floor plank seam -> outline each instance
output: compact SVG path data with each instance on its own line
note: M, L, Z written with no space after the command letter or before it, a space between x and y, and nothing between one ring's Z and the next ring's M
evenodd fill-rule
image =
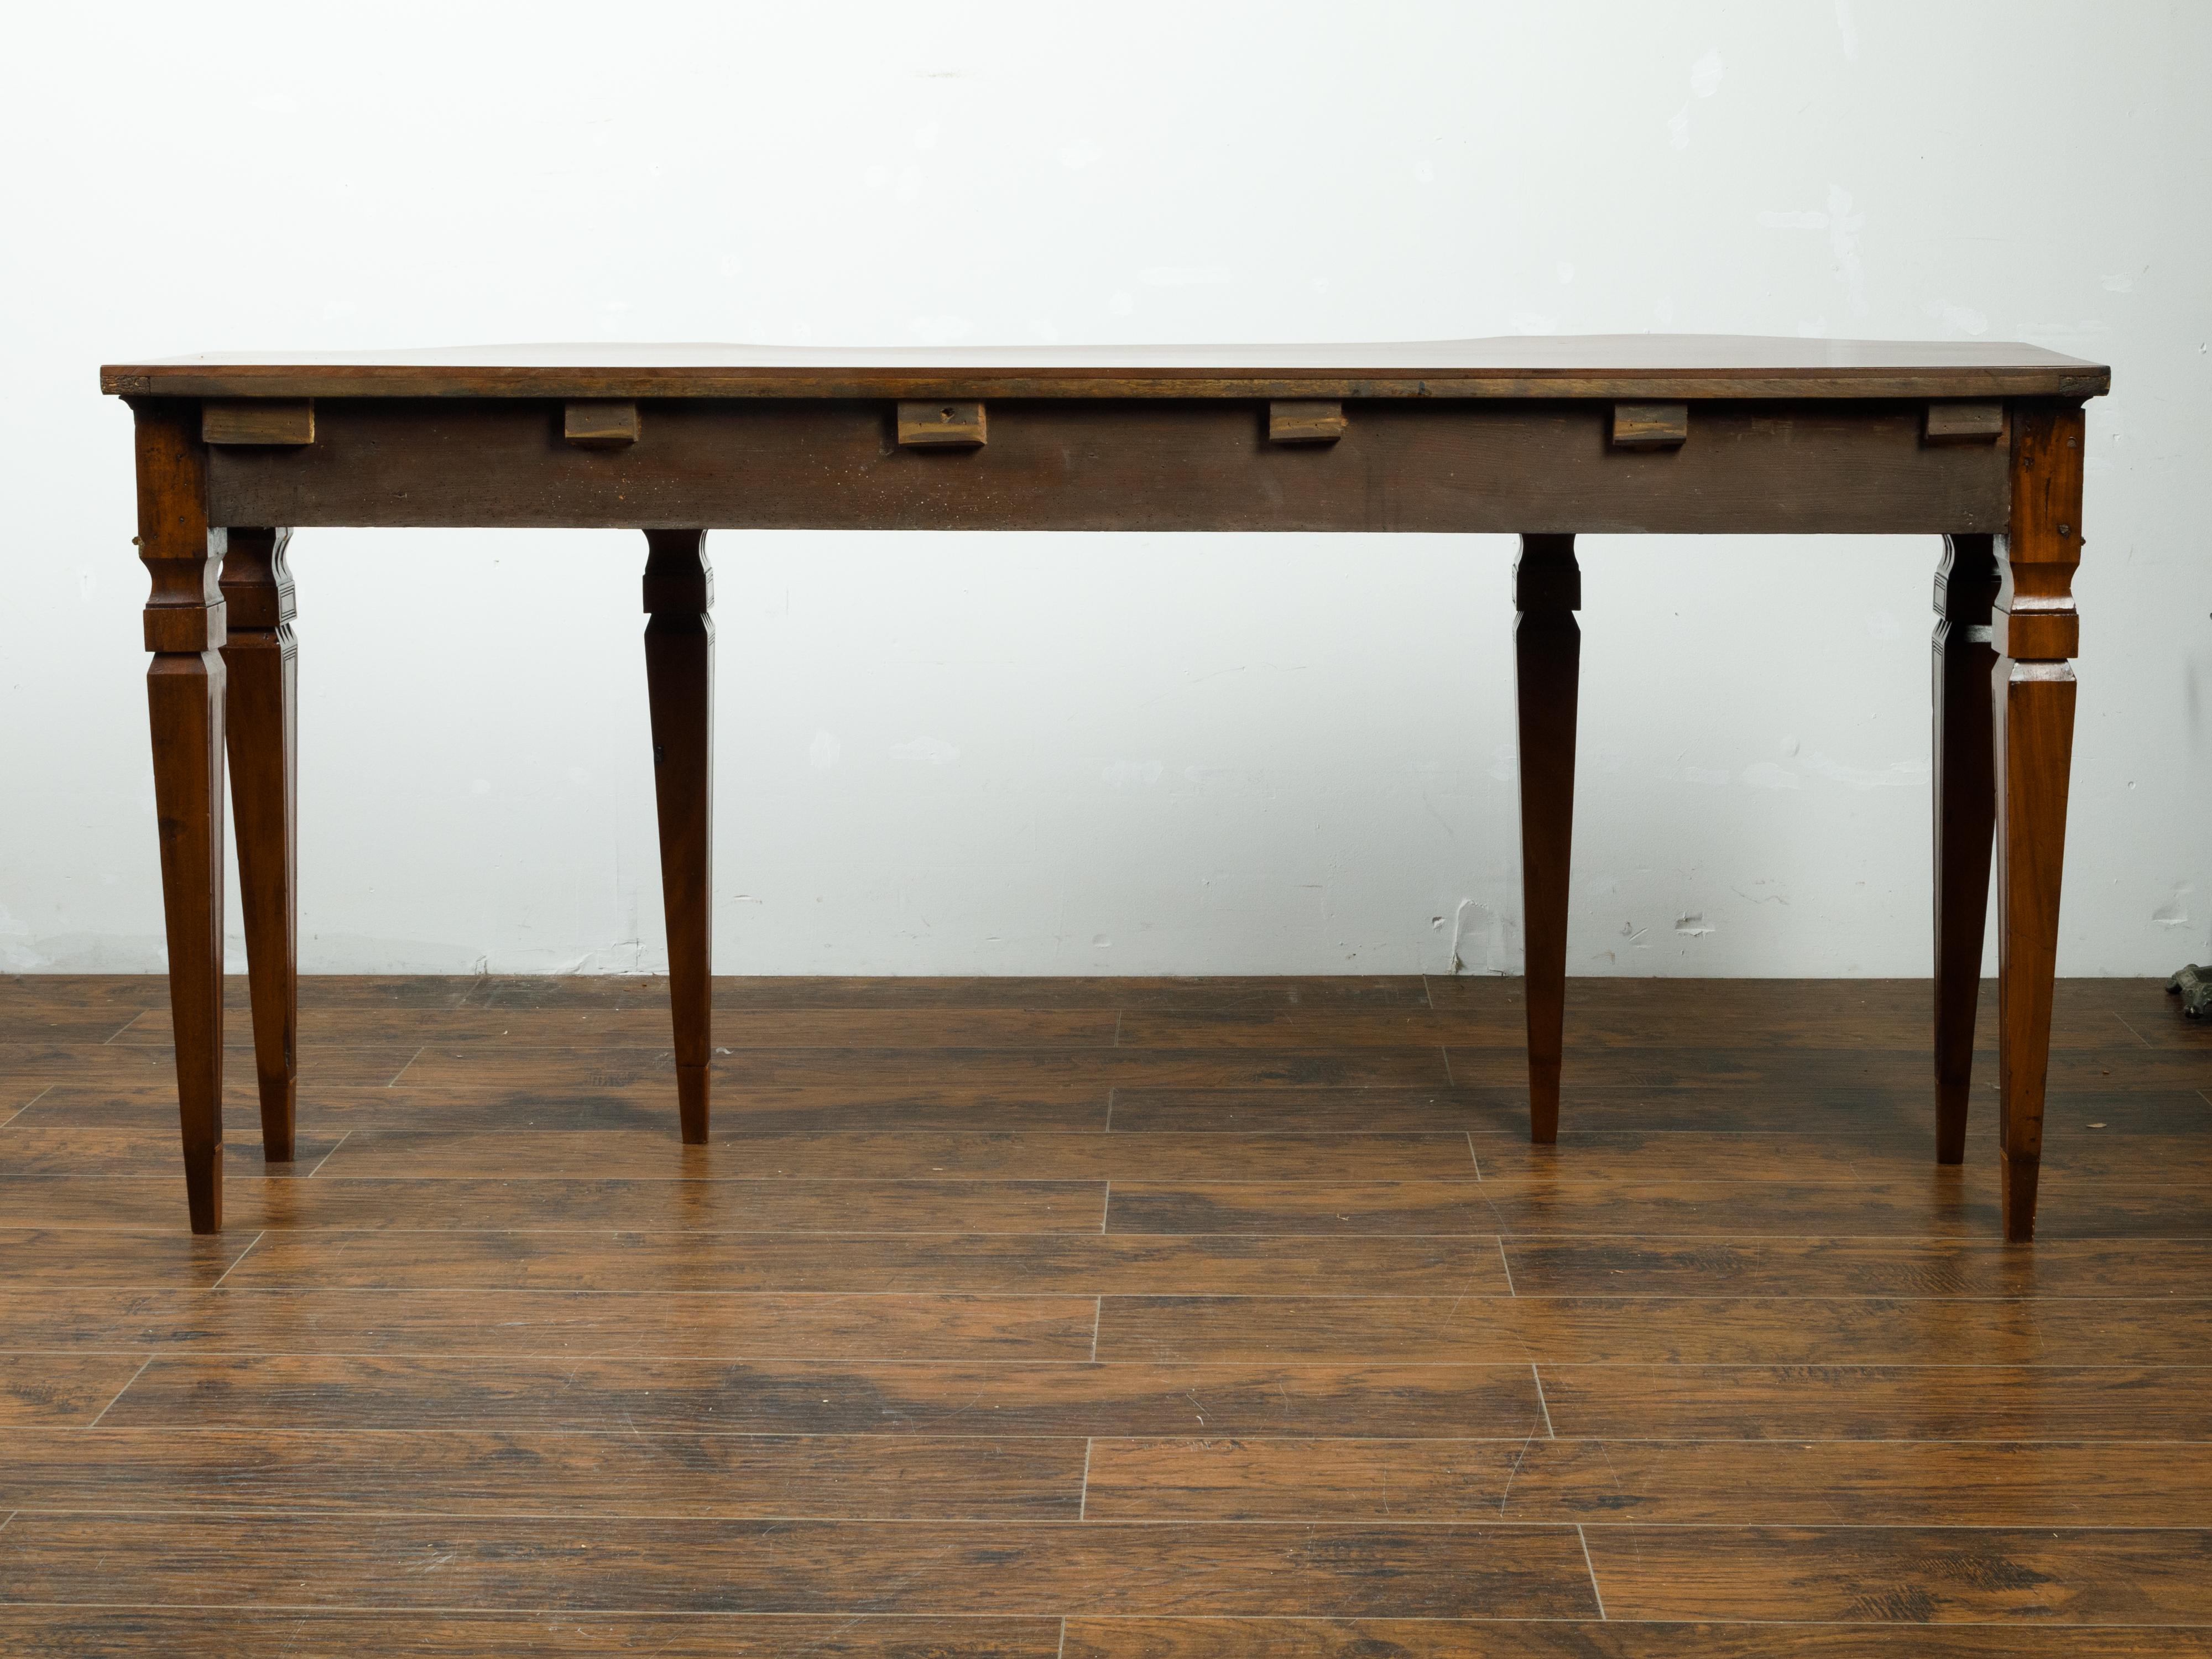
M154 1439L302 1437L324 1440L428 1437L470 1437L488 1434L536 1438L602 1439L615 1443L693 1440L784 1442L870 1440L1058 1443L1082 1438L1145 1445L1178 1445L1194 1437L1188 1433L1127 1433L1085 1437L1076 1432L1018 1431L984 1434L975 1431L884 1434L862 1431L804 1429L737 1430L698 1426L646 1429L432 1425L402 1427L126 1423L106 1432L104 1441L142 1435ZM2014 1436L1987 1437L1873 1436L1836 1438L1634 1436L1601 1432L1557 1437L1555 1443L1563 1449L1612 1446L1784 1449L1818 1445L1838 1449L1910 1448L2000 1450L2055 1448L2100 1452L2135 1449L2205 1449L2212 1439ZM1237 1436L1240 1443L1312 1447L1345 1444L1366 1446L1522 1447L1535 1437L1529 1435L1312 1434L1257 1433ZM62 1424L53 1432L82 1435L85 1428ZM1821 1525L1884 1524L1821 1522Z
M1586 1525L1615 1534L1791 1532L1954 1534L2043 1532L2154 1534L2198 1540L2212 1534L2212 1526L2079 1526L2064 1523L1854 1523L1737 1521L1577 1522L1568 1519L1500 1519L1486 1516L1449 1518L1369 1517L1355 1519L1316 1519L1309 1516L1223 1518L1142 1517L1098 1522L1009 1516L765 1513L681 1516L685 1522L740 1528L800 1525L829 1529L875 1528L929 1531L950 1527L1033 1531L1068 1536L1106 1531L1200 1531L1296 1536L1319 1529L1348 1534L1416 1532L1435 1534L1582 1534ZM196 1516L209 1520L299 1521L337 1525L359 1519L439 1522L471 1519L550 1528L578 1523L625 1522L669 1518L667 1510L644 1513L479 1510L200 1509L195 1510L59 1509L26 1504L11 1512L11 1519L59 1519L103 1516L147 1520Z
M738 1527L799 1525L827 1527L930 1529L953 1527L1024 1529L1062 1534L1103 1529L1310 1533L1316 1528L1347 1532L1502 1533L1551 1534L1594 1528L1617 1534L1790 1532L1957 1534L2040 1533L2212 1539L2212 1525L2161 1523L2091 1523L2045 1520L1977 1522L1903 1521L1861 1522L1751 1519L1577 1522L1564 1516L1520 1519L1486 1515L1443 1517L1371 1516L1318 1520L1306 1514L1263 1517L1137 1517L1099 1522L1035 1517L1025 1514L855 1514L835 1511L759 1511L699 1515L663 1507L649 1510L542 1510L337 1506L307 1509L248 1505L149 1508L30 1504L7 1512L9 1519L216 1519L338 1522L389 1521L519 1522L545 1528L669 1521ZM0 1599L0 1610L19 1604Z
M1087 1238L1109 1231L1102 1224L1042 1231L1036 1229L917 1229L832 1227L704 1227L686 1231L663 1226L420 1226L368 1229L347 1225L270 1224L268 1230L302 1242L340 1232L369 1231L393 1236L487 1237L503 1235L558 1238L596 1236L608 1231L643 1232L701 1239L774 1237L914 1240L950 1238ZM1145 1231L1127 1228L1109 1237L1134 1243L1231 1239L1242 1242L1325 1240L1332 1243L1427 1240L1468 1243L1505 1236L1523 1246L1569 1241L1601 1243L1640 1239L1698 1246L1835 1243L1895 1244L1894 1233L1748 1234L1693 1233L1674 1234L1507 1233L1494 1225L1462 1231L1377 1231L1318 1232L1301 1230L1217 1231ZM107 1223L61 1219L42 1220L31 1230L66 1234L94 1234L118 1231ZM2212 1243L2212 1231L2199 1233L2130 1236L2137 1246ZM2105 1241L2103 1234L2038 1239L2039 1249ZM322 1177L317 1183L325 1188L367 1184L392 1177ZM147 1176L93 1176L70 1179L97 1182L155 1180ZM1693 1296L1686 1292L1652 1293L1692 1299L1742 1293L1718 1291ZM1970 1240L1936 1235L1917 1243L1971 1243ZM522 1185L528 1178L484 1177L501 1186ZM659 1185L746 1184L671 1180ZM2091 1299L2085 1294L2046 1298L2055 1300ZM1884 1299L1881 1293L1865 1293L1862 1299ZM1899 1299L1951 1300L1940 1296ZM288 1182L306 1177L277 1177Z
M557 1364L577 1361L619 1362L644 1365L750 1365L972 1369L975 1368L1086 1369L1102 1364L1136 1369L1149 1362L1074 1356L1054 1358L849 1356L835 1353L710 1350L660 1352L641 1352L635 1345L605 1349L466 1350L383 1346L372 1348L219 1348L175 1343L157 1347L149 1359L219 1362L276 1358L319 1362L383 1358L480 1366ZM1985 1364L1894 1360L1680 1362L1655 1359L1569 1359L1545 1362L1580 1371L1712 1372L1840 1371L1893 1373L2014 1373L2050 1371L2075 1376L2129 1377L2144 1373L2192 1378L2212 1369L2204 1364L2041 1362ZM1516 1370L1525 1363L1504 1357L1471 1359L1324 1354L1305 1358L1254 1358L1237 1351L1195 1361L1158 1362L1152 1369L1243 1370L1264 1365L1290 1376L1334 1373L1356 1364L1372 1369L1454 1372ZM51 1358L123 1356L145 1351L146 1339L140 1335L117 1346L0 1346L0 1356ZM1577 1437L1644 1442L1705 1437L1598 1434ZM2016 1443L2070 1443L2084 1437L1993 1437ZM1983 1437L1940 1437L1958 1443L1986 1443ZM1779 1436L1790 1443L1822 1437ZM2147 1443L2199 1443L2182 1439Z
M661 1620L671 1621L816 1621L830 1618L856 1621L1044 1624L1062 1617L1048 1613L979 1613L940 1611L887 1612L881 1607L831 1603L797 1611L708 1610L664 1606L581 1606L567 1601L516 1605L507 1602L451 1603L222 1601L125 1601L13 1599L0 1602L0 1617L21 1611L103 1611L268 1613L280 1615L374 1616L386 1620L438 1616L569 1620ZM1392 1622L1512 1624L1571 1622L1508 1616L1501 1619L1414 1617ZM1107 1620L1149 1620L1177 1616L1163 1613L1130 1615L1085 1613L1074 1616ZM1265 1621L1285 1615L1199 1615L1222 1621ZM1332 1620L1339 1615L1310 1615ZM2196 1627L2160 1626L2157 1629Z
M98 1434L173 1435L180 1444L198 1440L221 1444L257 1433L265 1441L317 1439L368 1446L431 1435L462 1441L488 1437L580 1445L806 1445L865 1440L956 1450L976 1440L976 1431L921 1431L873 1436L854 1431L726 1430L690 1425L628 1431L599 1425L570 1427L484 1421L405 1430L310 1424L257 1431L241 1423L163 1430L126 1420L112 1431L96 1419ZM2003 1439L1779 1437L1763 1440L1657 1438L1599 1432L1547 1442L1569 1451L1668 1453L1710 1450L1775 1453L1784 1448L1853 1457L1873 1452L2024 1457L2039 1453L2111 1455L2149 1452L2201 1455L2210 1443L2203 1439L2160 1442L2011 1438ZM1527 1436L1428 1438L1338 1433L1302 1437L1265 1427L1233 1435L1238 1444L1299 1453L1432 1446L1442 1451L1516 1449L1540 1434L1534 1425ZM2093 1529L2208 1529L2209 1522L2031 1519L1988 1523L1942 1519L1905 1523L1956 1528L2053 1524ZM1078 1425L1059 1432L1038 1427L994 1436L994 1443L1044 1448L1086 1439ZM1152 1431L1097 1437L1133 1448L1170 1449L1203 1434L1165 1434L1158 1425ZM1900 1523L1805 1520L1800 1511L1784 1511L1759 1523L1879 1527ZM95 1423L54 1430L73 1435L94 1431ZM1454 1516L1448 1511L1429 1518L1448 1523ZM100 1508L137 1508L102 1502Z
M0 1119L0 1129L3 1129L16 1119L29 1110L59 1085L59 1080L49 1083L34 1095L9 1113L7 1116Z
M1085 1457L1079 1490L1078 1522L1087 1522L1087 1489L1095 1441L1095 1437L1086 1437L1085 1443Z
M386 1088L396 1087L406 1073L427 1050L428 1044L417 1047L409 1058L382 1086Z
M1608 1619L1585 1533L1582 1525L1577 1524L1576 1533L1583 1551L1592 1590L1601 1621Z
M97 1428L108 1412L140 1378L156 1356L149 1352L131 1376L86 1426L87 1430Z
M1510 1261L1504 1237L1500 1237L1497 1242L1498 1249L1506 1281L1509 1297L1518 1298L1520 1295L1514 1283Z
M1099 1300L1078 1291L978 1291L957 1283L894 1289L829 1290L769 1288L679 1289L453 1283L437 1279L423 1284L326 1284L278 1280L245 1286L233 1297L457 1297L736 1302L782 1300L819 1302L900 1299L983 1303ZM1507 1265L1508 1291L1482 1297L1535 1304L1651 1304L1716 1303L1779 1305L1931 1304L1997 1308L2170 1307L2197 1313L2209 1298L2205 1297L1977 1294L1958 1296L1818 1293L1748 1293L1674 1294L1618 1291L1516 1291ZM1433 1291L1371 1292L1312 1291L1280 1292L1152 1290L1103 1292L1119 1302L1176 1303L1195 1297L1231 1302L1401 1303L1463 1302L1475 1292L1440 1287ZM1829 1360L1830 1364L1856 1364L2004 1369L2124 1369L2144 1362L2161 1370L2191 1370L2212 1365L2211 1359L2141 1362L2122 1359L1948 1360ZM204 1295L213 1285L174 1287L155 1281L85 1279L82 1283L0 1282L0 1296L58 1295L84 1291ZM1690 1361L1711 1365L1790 1363L1753 1360ZM1641 1361L1576 1361L1579 1364L1659 1363ZM1042 1237L1089 1238L1086 1233Z
M1305 1231L1174 1231L1128 1229L1109 1234L1103 1220L1096 1232L1088 1225L1042 1232L1035 1229L925 1229L809 1227L707 1227L684 1231L663 1226L422 1226L371 1229L338 1225L270 1225L268 1230L302 1242L343 1231L451 1237L521 1236L555 1238L595 1236L608 1231L653 1233L699 1239L769 1237L915 1240L947 1238L1089 1238L1103 1232L1118 1240L1155 1243L1213 1238L1243 1242L1327 1240L1330 1243L1431 1240L1468 1243L1504 1236L1524 1246L1565 1241L1609 1243L1626 1239L1656 1240L1698 1246L1835 1243L1895 1244L1894 1233L1748 1234L1693 1233L1596 1234L1513 1234L1492 1226L1462 1231L1379 1231L1318 1232ZM55 1219L39 1222L33 1230L70 1235L115 1231L107 1223ZM2130 1236L2137 1246L2212 1242L2212 1231L2199 1233ZM2104 1234L2039 1238L2038 1248L2104 1242ZM317 1183L329 1188L390 1177L325 1177ZM153 1177L94 1176L70 1179L93 1182L147 1181ZM1937 1235L1917 1243L1971 1244L1968 1239ZM1741 1293L1716 1291L1698 1295L1660 1292L1686 1300ZM526 1178L486 1177L502 1186L521 1185ZM671 1180L659 1185L730 1184ZM2085 1294L2051 1300L2091 1299ZM1875 1292L1860 1299L1886 1299Z
M2143 1031L2137 1029L2131 1021L2118 1011L2112 1011L2110 1017L2143 1048L2154 1048L2157 1047Z
M347 1617L373 1615L386 1620L437 1616L606 1620L636 1619L696 1623L798 1621L830 1619L905 1623L1044 1623L1064 1617L1043 1612L884 1612L881 1607L831 1603L797 1611L704 1610L663 1606L581 1606L568 1602L518 1604L487 1601L479 1603L133 1601L22 1600L0 1601L0 1615L23 1611L177 1612ZM1194 1622L1270 1626L1285 1623L1349 1626L1374 1622L1432 1626L1577 1626L1598 1620L1565 1615L1316 1613L1191 1613L1163 1610L1129 1613L1082 1612L1065 1616L1110 1626ZM1796 1632L1848 1631L1905 1633L1960 1630L2022 1630L2020 1620L1958 1619L1919 1622L1890 1620L1817 1620L1747 1617L1697 1619L1676 1616L1605 1620L1626 1626L1689 1632L1740 1627ZM2031 1628L2075 1631L2197 1631L2212 1629L2212 1621L2155 1623L2085 1620Z
M349 1129L342 1133L337 1141L334 1143L322 1158L319 1159L306 1178L312 1178L319 1176L323 1168L351 1136L355 1131Z
M149 1011L141 1010L126 1021L114 1032L103 1041L102 1046L115 1044L143 1020Z
M267 1235L265 1230L256 1232L253 1237L224 1269L222 1273L207 1289L210 1291L219 1288L222 1283L238 1266Z
M1531 1363L1529 1367L1542 1413L1547 1438L1557 1438L1538 1367L1534 1363Z
M801 1612L726 1612L653 1607L580 1607L568 1603L514 1607L503 1603L403 1605L362 1603L25 1601L0 1602L0 1616L16 1612L209 1613L291 1618L375 1616L383 1620L446 1617L599 1621L642 1620L696 1624L846 1620L854 1621L1041 1624L1061 1616L1043 1613L884 1613L879 1609L830 1605ZM1270 1627L1284 1623L1348 1626L1373 1622L1454 1628L1577 1626L1598 1620L1556 1616L1304 1613L1182 1613L1162 1611L1137 1613L1080 1613L1066 1616L1108 1626L1194 1623ZM1747 1629L1818 1634L1835 1632L1911 1633L1935 1631L2020 1631L2019 1620L1952 1619L1926 1623L1865 1620L1796 1620L1749 1617L1698 1620L1676 1617L1607 1620L1629 1628L1680 1632ZM2039 1628L2083 1631L2197 1632L2212 1628L2205 1622L2149 1624L2086 1620Z

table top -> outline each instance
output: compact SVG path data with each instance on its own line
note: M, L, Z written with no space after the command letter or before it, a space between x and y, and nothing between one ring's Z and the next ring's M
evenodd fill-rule
M101 368L101 390L118 395L210 398L2089 398L2109 390L2108 368L2023 343L1878 342L1760 337L1645 334L1323 344L910 348L817 348L720 344L554 344L442 348L349 354L216 352Z

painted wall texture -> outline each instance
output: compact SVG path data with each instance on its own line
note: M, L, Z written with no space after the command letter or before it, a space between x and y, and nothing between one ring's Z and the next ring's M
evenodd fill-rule
M2194 4L1802 0L1802 3L869 5L52 7L19 19L0 65L7 393L0 406L9 524L0 628L0 969L154 969L163 963L125 410L94 391L99 362L190 350L626 338L857 343L1368 339L1639 330L2028 341L2112 364L2117 392L2091 406L2079 732L2061 970L2160 974L2212 950L2212 577L2203 464L2212 447L2212 8ZM1505 538L718 536L717 967L725 973L1517 972L1521 945ZM664 961L640 640L641 537L324 531L295 540L302 659L302 964L313 971L640 971ZM1929 609L1934 540L1587 540L1583 747L1570 971L1585 974L1924 975L1929 954Z

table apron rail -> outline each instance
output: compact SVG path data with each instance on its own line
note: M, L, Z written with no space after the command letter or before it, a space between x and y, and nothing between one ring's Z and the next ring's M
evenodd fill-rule
M579 442L563 403L526 399L316 399L309 441L214 444L207 450L210 518L216 524L266 526L1419 532L2000 533L2008 512L2008 431L1977 441L1934 441L1926 402L1691 403L1686 435L1660 444L1623 442L1612 403L1348 402L1333 441L1271 441L1268 404L1230 399L991 401L986 440L959 446L901 444L896 405L874 400L644 400L616 441Z

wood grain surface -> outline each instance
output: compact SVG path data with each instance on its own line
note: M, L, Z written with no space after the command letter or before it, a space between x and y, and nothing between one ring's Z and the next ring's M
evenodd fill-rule
M908 348L819 348L738 344L605 344L420 349L331 356L296 354L210 354L101 368L102 391L132 397L507 396L577 398L786 396L965 397L1474 397L1895 396L1968 398L2004 395L2094 396L2106 388L2109 369L2033 346L2007 343L1819 341L1774 337L1642 334L1356 343Z
M0 979L0 1651L32 1654L867 1656L867 1659L1766 1659L2212 1656L2212 1043L2149 981L2061 981L2054 1000L2039 1243L2001 1243L1997 1091L1984 1051L1962 1166L1931 1159L1927 982L1566 981L1571 1068L1557 1146L1529 1145L1518 981L715 981L716 1115L706 1145L674 1142L665 982L305 979L298 1014L296 1161L230 1176L223 1235L183 1230L167 990L158 979ZM248 1021L233 1017L223 1138L246 1150L264 1133Z
M2006 454L1995 447L1927 443L1923 405L1906 395L1853 400L1721 401L1698 404L1698 440L1671 450L1613 446L1611 402L1384 397L1352 407L1343 436L1327 445L1271 442L1265 401L1231 397L994 398L988 445L960 448L901 445L893 404L861 397L670 398L643 405L640 441L617 450L582 448L564 439L562 403L523 398L331 398L318 403L316 443L301 447L217 447L205 451L210 506L217 523L326 526L1152 532L1595 532L1939 534L2003 532L2012 486Z

